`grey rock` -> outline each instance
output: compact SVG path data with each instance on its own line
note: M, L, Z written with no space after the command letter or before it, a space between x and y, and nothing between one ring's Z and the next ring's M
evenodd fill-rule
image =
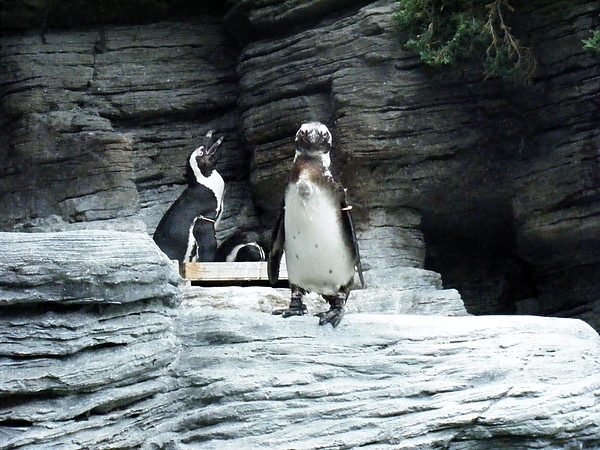
M132 177L133 163L131 158L132 142L129 137L114 130L109 121L94 113L76 108L68 111L29 114L16 122L7 137L13 150L3 154L3 165L6 169L0 181L0 190L4 227L13 230L37 230L47 221L52 228L64 223L65 227L74 222L109 221L116 223L131 222L130 229L139 228L139 220L136 216L139 210L138 194ZM14 187L19 185L28 187L15 191Z
M56 231L87 228L99 228L138 231L148 225L151 234L162 213L177 196L176 188L184 184L185 160L207 131L212 128L226 137L218 168L227 181L242 181L248 179L248 156L235 135L236 111L235 56L216 16L207 13L198 23L170 22L144 26L111 26L79 31L48 32L43 40L36 34L25 33L4 38L0 54L2 60L0 102L3 113L2 172L0 179L1 229L7 231Z
M37 305L29 309L19 310L17 315L5 314L0 321L3 354L21 358L34 357L55 358L74 355L88 348L117 347L133 343L141 337L163 334L169 331L172 313L165 309L161 301L150 300L120 305L110 304L87 308L67 307L61 303L61 308L44 310ZM132 321L130 317L136 317L137 321Z
M346 309L348 313L377 313L431 315L463 316L467 314L460 294L454 289L441 290L435 289L416 289L399 290L387 287L387 289L370 289L358 291L353 291L348 301L348 305Z
M355 448L368 445L377 448L557 448L573 446L593 447L600 442L599 411L595 396L600 388L597 378L600 338L588 325L576 320L527 317L470 317L450 318L422 316L348 314L338 328L320 327L310 317L285 319L247 310L207 308L188 304L178 317L178 330L186 348L176 366L191 385L184 393L187 412L171 421L168 432L150 439L145 448Z
M442 288L439 274L419 269L408 268L388 275L395 283L384 287L352 290L346 306L347 313L375 313L458 316L467 314L459 293L455 290L446 290ZM182 288L181 301L185 307L204 307L220 309L239 309L271 313L274 309L288 307L290 299L290 290L285 288L253 287L211 287L187 286ZM329 305L317 294L309 293L303 299L309 311L313 315L328 309Z
M0 435L0 449L56 445L66 448L89 448L104 440L117 442L96 432L89 446L85 443L90 424L101 416L103 426L110 426L109 416L167 390L169 376L168 367L175 360L181 345L173 330L174 307L178 302L180 276L172 263L157 247L147 234L96 230L52 233L0 233Z
M0 449L88 448L107 449L268 448L352 448L369 445L378 448L592 448L600 444L599 380L600 336L580 320L522 316L442 317L465 314L455 308L460 299L456 291L442 289L439 275L416 267L397 272L392 286L353 291L346 316L338 328L321 327L312 316L284 319L269 313L275 307L287 304L290 290L261 287L175 287L180 280L175 269L145 233L87 230L57 233L2 233L2 295L13 300L0 304ZM103 297L96 289L59 294L47 287L67 283L107 287ZM41 294L27 300L14 296L13 288L32 280ZM324 306L319 296L309 297L311 313ZM144 285L148 282L155 286L151 293Z
M0 229L7 231L53 231L93 228L151 232L184 185L183 168L189 152L210 127L225 135L219 170L231 188L219 239L224 239L243 223L269 230L293 154L292 138L300 123L313 118L327 123L335 136L334 168L349 193L371 287L383 286L387 269L424 268L441 273L445 286L459 290L469 312L479 314L523 312L581 318L599 328L598 316L597 193L599 181L597 106L597 57L580 46L598 14L598 5L588 2L530 2L517 7L510 25L537 58L538 66L531 85L517 87L492 79L482 82L475 68L467 66L463 72L425 70L415 55L400 47L392 1L288 0L280 2L228 2L191 8L199 14L187 17L182 5L151 4L143 17L154 18L168 13L164 21L151 23L128 14L140 8L130 2L119 9L119 24L114 26L113 11L83 2L74 9L82 14L75 22L63 16L74 6L56 2L32 2L23 10L8 4L5 17L0 54ZM39 10L47 11L49 30L40 25Z
M173 298L176 294L179 277L171 261L156 247L151 238L144 234L104 231L83 230L79 231L51 233L0 233L0 262L2 271L0 277L0 306L9 306L23 304L43 304L57 302L64 304L117 304L147 300Z
M395 448L544 448L594 447L600 442L597 377L600 337L588 326L577 320L527 317L453 317L347 314L339 328L319 327L311 317L285 319L249 309L214 307L183 302L174 327L182 346L178 357L170 364L170 376L162 376L159 383L148 381L137 383L126 395L117 388L104 389L95 400L98 409L84 419L69 420L60 401L49 399L20 412L41 426L13 428L6 448L45 448L65 442L66 448L273 448L352 448L364 445ZM130 400L139 394L141 400L119 409L111 409L111 396L119 394ZM80 412L94 402L83 392L68 412Z

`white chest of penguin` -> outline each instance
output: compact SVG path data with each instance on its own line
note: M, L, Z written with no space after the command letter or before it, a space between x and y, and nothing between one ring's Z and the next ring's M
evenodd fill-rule
M329 295L337 293L339 287L347 283L352 279L354 271L354 262L350 243L341 221L340 204L331 191L313 182L307 177L301 175L298 181L289 185L285 197L285 252L289 281L307 290Z

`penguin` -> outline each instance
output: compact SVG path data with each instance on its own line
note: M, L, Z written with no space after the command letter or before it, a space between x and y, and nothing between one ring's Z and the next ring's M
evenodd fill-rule
M217 242L215 234L215 227L223 208L223 198L225 186L224 180L215 168L218 157L218 150L223 140L223 136L211 145L213 130L209 130L205 137L205 143L194 150L190 155L186 164L186 177L188 185L182 193L164 214L155 231L153 238L157 245L168 257L181 263L190 262L212 262L216 258Z
M261 245L262 237L258 232L249 230L238 230L219 245L217 251L215 261L220 262L242 262L263 261L267 260L263 245Z
M272 243L268 258L268 274L271 284L277 283L281 257L285 254L291 297L289 308L273 310L273 314L280 314L285 317L306 315L308 311L302 300L307 292L319 293L329 304L331 309L318 315L320 325L330 323L334 328L340 323L356 270L363 288L364 282L359 251L349 206L346 199L346 190L335 180L330 170L331 161L332 135L326 126L319 122L309 122L301 125L295 136L295 155L279 216L272 233Z

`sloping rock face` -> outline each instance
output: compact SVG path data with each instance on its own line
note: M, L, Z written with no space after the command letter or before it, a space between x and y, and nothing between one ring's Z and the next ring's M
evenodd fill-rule
M447 449L532 448L553 449L577 447L590 449L600 444L600 406L596 396L600 389L597 373L600 338L589 326L578 320L523 317L478 317L444 318L439 317L348 314L338 328L318 327L314 318L286 320L251 311L210 309L203 306L184 310L178 317L178 329L185 346L175 367L190 386L175 398L185 398L187 412L167 422L171 432L152 439L150 448L314 448L347 449L354 448ZM583 353L573 360L572 351Z
M434 312L425 301L412 303L398 296L395 310L389 304L365 305L371 314L349 310L338 328L319 327L317 317L283 318L269 314L272 307L287 303L289 291L262 287L176 288L180 280L174 268L145 233L87 230L55 233L0 233L0 449L102 449L355 448L537 449L592 448L600 447L600 336L581 320L516 316L467 317L451 301ZM429 292L437 283L435 276L410 272L403 273L405 293ZM351 304L364 300L368 290L352 292ZM309 307L317 311L318 298Z
M171 263L146 234L87 230L55 233L0 233L0 448L50 448L54 445L64 448L118 448L118 437L110 433L116 418L134 414L134 405L165 391L169 365L173 362L181 345L173 330L172 321L177 300L179 276ZM131 437L137 446L144 442L144 435Z
M482 81L476 70L434 72L424 68L413 54L400 49L391 0L240 1L186 9L176 15L162 2L152 2L139 18L125 7L118 19L106 11L106 1L90 9L80 0L75 7L87 13L75 24L50 1L47 25L32 21L31 9L44 2L29 2L21 11L3 1L2 42L0 56L0 229L7 231L47 231L86 228L153 231L164 211L183 189L185 158L210 127L226 136L219 168L228 184L224 217L218 235L222 239L242 224L270 228L293 155L292 139L301 121L322 119L335 134L334 166L352 201L369 285L384 288L392 274L407 266L441 273L446 287L459 289L471 314L526 313L580 317L600 330L599 199L599 57L582 49L581 42L596 25L600 7L596 1L534 1L518 6L510 24L537 58L538 68L531 85L519 87L495 80Z

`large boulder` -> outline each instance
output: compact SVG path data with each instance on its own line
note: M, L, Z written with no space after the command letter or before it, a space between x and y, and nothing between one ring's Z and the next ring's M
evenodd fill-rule
M184 348L173 368L183 388L166 395L170 408L157 434L148 441L147 448L314 448L347 449L360 447L413 449L418 448L478 449L501 448L528 449L591 448L600 445L599 364L600 338L589 326L580 320L527 317L460 317L347 314L338 328L319 327L313 317L283 319L239 305L235 308L213 308L185 301L177 319L177 331Z

